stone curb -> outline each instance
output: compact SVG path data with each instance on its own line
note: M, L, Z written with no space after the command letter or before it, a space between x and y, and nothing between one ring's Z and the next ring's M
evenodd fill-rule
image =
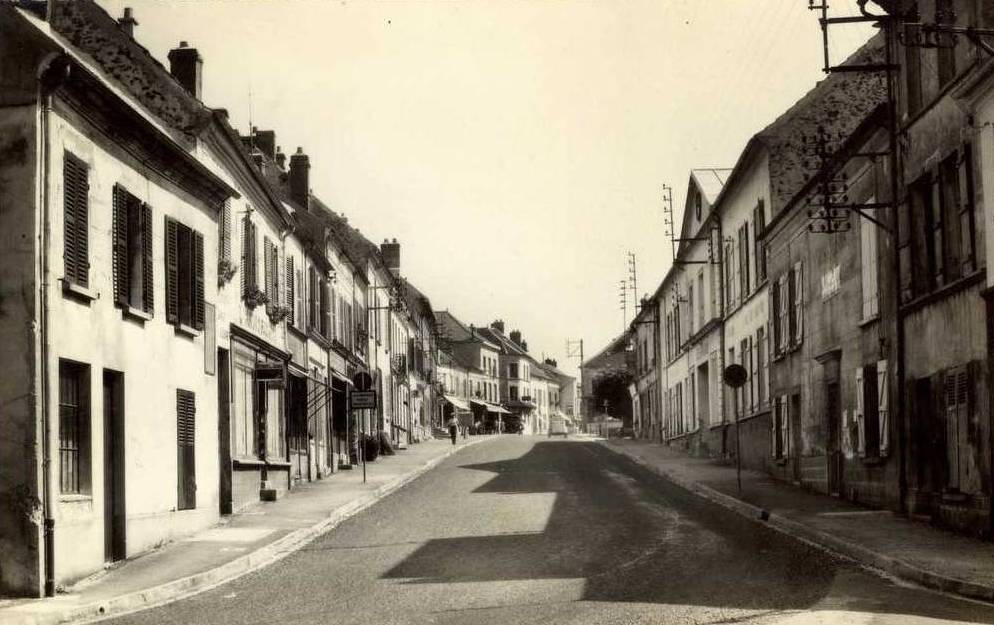
M776 531L831 553L883 571L898 578L932 589L972 599L994 602L994 586L980 584L946 576L920 567L903 560L878 552L859 544L851 542L741 500L700 483L651 464L640 457L602 441L598 441L605 448L624 456L640 466L665 478L680 487L698 496L757 522L763 522Z
M28 610L18 611L16 607L9 608L10 614L4 614L5 610L0 609L0 625L55 625L65 623L81 623L97 621L163 605L195 595L270 565L299 550L318 537L352 516L360 512L424 474L460 450L494 438L489 437L475 438L455 447L364 495L331 511L328 517L309 527L298 529L279 539L254 551L212 569L144 590L136 591L107 600L59 610L57 606L46 606L34 613ZM58 601L54 598L42 601Z

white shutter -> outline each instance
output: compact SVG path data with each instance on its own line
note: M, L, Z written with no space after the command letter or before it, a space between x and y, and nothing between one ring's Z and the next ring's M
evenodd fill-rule
M758 360L756 352L758 346L753 337L749 335L748 339L749 347L749 358L748 367L749 377L750 399L749 403L751 412L755 412L757 407L758 387L758 378L756 374L756 364Z
M789 292L787 276L785 275L780 277L779 282L779 306L778 321L780 325L780 331L778 351L785 352L789 345L789 308L790 304L789 299Z
M786 458L790 456L790 414L790 405L789 396L785 395L781 397L782 407L782 416L783 414L781 433L782 431L782 448L783 452L782 457Z
M887 456L889 452L889 425L888 420L889 412L887 376L887 368L888 364L887 360L880 360L877 364L878 411L879 437L879 455L883 457Z
M857 452L860 457L865 457L865 431L864 408L864 372L862 367L856 368L856 406L854 412L854 418L857 424Z

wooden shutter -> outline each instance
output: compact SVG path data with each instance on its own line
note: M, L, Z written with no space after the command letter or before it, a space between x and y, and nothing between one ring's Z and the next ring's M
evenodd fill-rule
M782 457L787 459L790 455L790 433L791 411L790 409L791 399L789 395L785 395L781 397L782 412L781 435L781 443Z
M929 207L931 214L931 225L932 231L924 233L926 237L932 237L932 259L933 264L931 268L934 286L940 286L945 284L945 256L946 252L944 244L945 240L943 217L942 180L941 175L934 177L931 186L931 203Z
M770 420L770 454L772 458L778 458L779 434L779 424L782 418L781 411L781 398L778 396L773 399L773 411Z
M960 486L960 474L959 421L958 381L959 375L959 367L946 372L944 379L943 390L945 421L945 432L947 467L947 487L958 490Z
M754 210L754 224L753 233L756 244L755 247L755 261L757 269L757 284L766 279L767 275L767 268L765 243L762 239L766 228L765 215L765 202L760 198Z
M294 284L297 296L296 301L296 321L297 327L302 329L306 325L305 306L305 298L303 290L304 286L302 268L296 268L294 278Z
M195 437L196 433L195 404L195 396L193 392L177 389L177 489L178 499L177 508L181 510L196 508Z
M225 200L221 208L219 218L219 238L220 240L219 251L220 261L231 261L231 211L230 200Z
M858 367L855 372L855 400L854 418L857 423L857 449L859 457L865 457L865 448L866 438L865 434L864 385L864 371L863 367Z
M115 185L113 189L112 208L113 231L112 236L112 265L115 302L121 305L127 305L129 300L128 233L128 193L121 185Z
M274 291L274 277L273 273L275 270L272 263L273 258L272 253L273 244L268 237L264 237L264 244L263 248L264 256L264 290L268 301L266 306L267 310L271 310L275 304Z
M142 257L142 267L143 271L142 284L143 311L151 315L154 310L154 276L153 243L152 208L147 204L141 204Z
M803 340L803 300L804 298L802 262L798 261L794 266L795 286L794 303L795 331L794 344L797 345L801 344Z
M320 280L320 293L321 299L320 303L321 321L321 334L327 338L332 339L331 318L331 291L330 284L324 280Z
M280 247L273 242L270 249L272 273L271 286L272 290L271 305L275 308L281 305L282 290L280 282L282 271L280 263Z
M758 343L754 341L754 337L748 336L749 347L749 359L748 366L750 394L750 410L755 411L758 405L759 385L759 378L757 375L757 368L758 362L757 353Z
M179 223L167 216L165 220L165 256L166 278L165 284L166 298L166 319L168 323L178 324L180 320L179 315L179 246L178 242L179 236Z
M286 292L285 297L290 316L288 318L290 325L296 325L295 320L296 307L295 300L294 277L295 277L294 262L294 257L288 254L285 261L286 280L285 282Z
M88 166L69 152L65 152L63 173L64 191L64 245L65 279L83 287L88 287L88 190Z
M878 419L879 435L879 455L885 458L889 453L889 404L888 397L889 393L888 384L888 360L879 360L877 364Z
M789 316L790 294L788 286L789 284L788 276L784 275L779 278L779 306L778 317L780 328L779 347L779 351L786 352L789 345Z
M974 204L973 165L972 145L968 143L962 147L962 158L959 164L958 176L959 194L959 215L961 242L962 275L967 275L976 269L976 246Z
M241 293L243 298L248 295L250 286L248 260L249 262L249 255L248 251L249 247L250 229L250 215L246 214L245 218L242 220L241 237Z
M192 261L193 269L193 273L192 298L194 327L198 330L203 330L205 326L205 299L204 276L204 252L203 237L201 233L191 230L191 235L193 250L193 257Z

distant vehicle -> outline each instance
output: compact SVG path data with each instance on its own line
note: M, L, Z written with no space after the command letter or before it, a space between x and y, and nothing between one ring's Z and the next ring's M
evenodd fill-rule
M569 436L567 424L565 418L552 416L550 419L548 431L548 437L551 437L555 435L560 435L566 438Z

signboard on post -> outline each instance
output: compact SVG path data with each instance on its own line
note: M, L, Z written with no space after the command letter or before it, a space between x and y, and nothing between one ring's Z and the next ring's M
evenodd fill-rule
M375 391L353 391L350 395L350 405L352 410L369 409L375 408L377 404Z

